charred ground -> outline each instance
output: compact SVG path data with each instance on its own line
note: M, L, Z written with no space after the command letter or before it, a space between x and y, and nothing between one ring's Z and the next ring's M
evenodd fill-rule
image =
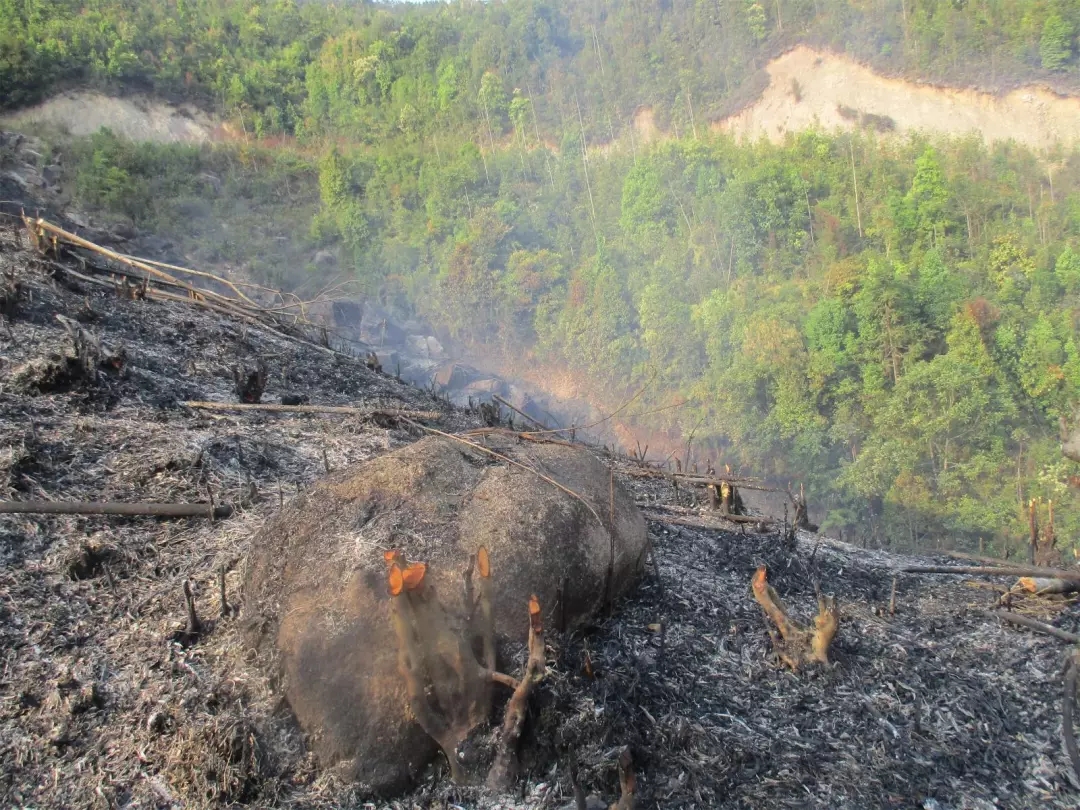
M407 425L341 416L206 413L183 407L186 399L233 401L233 368L267 365L267 401L298 392L318 403L443 410L442 430L479 425L478 416L447 408L422 391L228 318L176 303L128 299L72 278L56 263L25 250L20 232L0 233L0 268L12 291L0 333L0 498L23 500L210 501L237 505L236 515L219 522L90 517L2 516L0 535L0 803L17 807L352 806L364 791L320 774L292 720L263 677L249 668L233 611L244 611L239 576L252 534L289 497L324 473L416 440ZM909 559L803 537L786 547L777 534L740 533L651 521L657 565L633 595L588 634L549 640L550 673L535 699L523 759L527 775L516 798L497 799L451 785L437 765L411 795L392 806L559 807L570 801L569 766L573 758L585 790L612 800L617 792L616 760L621 746L631 746L639 779L639 807L1075 807L1080 798L1065 776L1057 707L1064 650L1056 641L999 627L979 614L996 595L944 578L899 576L895 616L888 611L892 581ZM813 614L814 576L839 600L843 617L830 669L793 674L777 665L748 582L761 563L781 596L803 617ZM96 379L42 376L31 364L65 363L72 341L57 315L69 318L125 359L120 368L97 369ZM184 624L183 580L190 580L207 633L191 645L175 634ZM671 502L671 489L658 479L624 478L642 504ZM1080 612L1067 603L1040 608L1068 630L1080 626ZM224 569L229 615L222 616L217 580ZM604 456L620 476L631 471L630 461Z

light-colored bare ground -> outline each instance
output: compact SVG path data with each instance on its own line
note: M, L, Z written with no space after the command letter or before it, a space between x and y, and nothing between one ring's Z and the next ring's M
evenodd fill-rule
M977 132L988 142L1013 140L1036 149L1047 149L1058 143L1072 145L1080 141L1080 98L1063 97L1040 87L1024 87L1001 96L971 90L940 87L883 76L846 57L800 45L769 63L770 84L757 102L736 114L713 124L713 128L746 137L781 140L786 133L817 127L827 130L854 128L851 109L862 116L875 115L893 119L896 134L917 130L959 136ZM849 108L848 117L841 115L840 105Z
M209 115L189 104L174 105L144 96L113 97L94 91L80 90L60 94L39 104L0 117L0 128L24 129L38 124L58 128L77 136L91 135L106 126L117 134L135 141L202 143L213 139L218 125Z

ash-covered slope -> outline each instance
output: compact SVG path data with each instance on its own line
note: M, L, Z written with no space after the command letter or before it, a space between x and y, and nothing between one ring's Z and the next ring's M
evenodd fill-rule
M320 403L432 410L440 404L421 391L228 318L176 303L130 300L80 282L19 246L18 232L0 232L0 270L9 289L0 342L0 498L230 503L240 510L223 521L0 515L0 805L42 807L356 806L364 790L319 773L285 707L248 663L233 614L221 617L219 572L230 609L245 611L237 586L251 536L282 502L320 475L416 439L405 424L353 417L204 412L183 407L185 399L233 401L233 368L264 362L270 375L265 400L299 392ZM453 786L436 767L402 804L370 806L559 807L571 801L570 761L586 791L611 800L617 795L616 757L624 744L633 749L641 807L989 808L1076 807L1080 795L1070 787L1059 738L1058 701L1063 644L999 627L978 614L997 594L946 579L899 576L895 617L887 611L893 577L907 559L804 538L787 549L776 534L742 534L654 522L650 524L658 569L607 620L584 637L549 637L550 673L535 698L522 757L526 775L520 795L501 799ZM793 675L775 664L760 610L749 595L749 578L761 563L784 599L803 617L813 613L813 573L840 602L843 616L832 668ZM121 370L101 369L97 383L41 374L27 363L70 351L71 340L56 315L70 318L126 359ZM191 581L201 618L214 623L209 633L191 646L174 640L184 620L183 580ZM663 481L625 476L638 501L655 505L672 497ZM1032 605L1071 630L1080 620L1074 605ZM451 432L477 423L467 412L444 408L440 428ZM618 476L627 472L626 461L607 459Z

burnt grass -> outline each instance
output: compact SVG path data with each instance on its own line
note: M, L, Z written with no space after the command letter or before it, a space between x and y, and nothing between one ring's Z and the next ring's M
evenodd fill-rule
M998 594L948 577L899 574L914 559L801 535L790 545L777 535L649 521L655 556L637 590L583 634L548 633L550 672L535 694L521 754L523 777L516 795L497 797L449 783L444 763L435 762L409 796L385 802L317 767L288 711L262 673L251 670L237 629L242 565L253 534L286 500L330 469L357 463L419 438L409 425L357 417L208 412L186 408L186 399L234 401L233 368L268 367L266 401L301 392L314 403L441 410L440 430L453 431L480 425L479 415L451 409L430 394L220 315L176 303L129 300L65 274L75 261L43 259L25 250L18 233L0 230L0 271L19 283L0 328L0 499L229 503L238 511L225 521L0 514L0 805L43 807L572 807L571 766L585 791L611 803L618 795L618 751L630 745L638 778L638 807L827 808L1071 808L1080 804L1061 745L1059 703L1066 644L1001 625L983 615ZM832 665L793 673L779 665L748 583L759 564L793 612L808 622L816 609L814 579L842 606ZM124 348L126 363L87 376L69 375L72 341L55 315L73 318L111 350ZM600 453L642 504L672 503L672 491L662 480L629 476L631 462ZM1080 613L1071 602L1028 602L1024 610L1073 631L1080 627ZM190 581L205 632L186 638L183 581ZM222 611L218 581L224 570L228 610ZM897 583L895 616L888 611L894 577ZM525 656L503 667L520 673Z

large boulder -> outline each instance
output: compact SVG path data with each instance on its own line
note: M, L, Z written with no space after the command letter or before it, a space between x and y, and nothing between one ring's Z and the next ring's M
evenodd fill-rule
M433 360L443 360L446 356L446 352L442 344L433 336L408 335L405 340L405 348L407 352L414 355L419 358Z
M501 669L514 671L522 662L508 655L508 644L519 646L527 638L529 594L537 594L549 629L570 629L588 622L614 598L627 591L643 568L647 539L645 523L630 497L602 464L587 451L561 443L521 443L512 437L487 436L488 447L558 482L574 496L529 471L445 438L432 437L327 478L299 497L254 540L245 577L245 634L275 686L286 698L321 763L381 794L403 788L430 762L437 749L411 717L391 618L384 553L392 548L428 565L426 578L454 623L466 615L463 573L481 546L489 550L495 637Z
M396 322L390 313L385 309L368 300L365 304L362 319L360 323L361 340L377 346L392 345L400 345L406 340L406 333Z

